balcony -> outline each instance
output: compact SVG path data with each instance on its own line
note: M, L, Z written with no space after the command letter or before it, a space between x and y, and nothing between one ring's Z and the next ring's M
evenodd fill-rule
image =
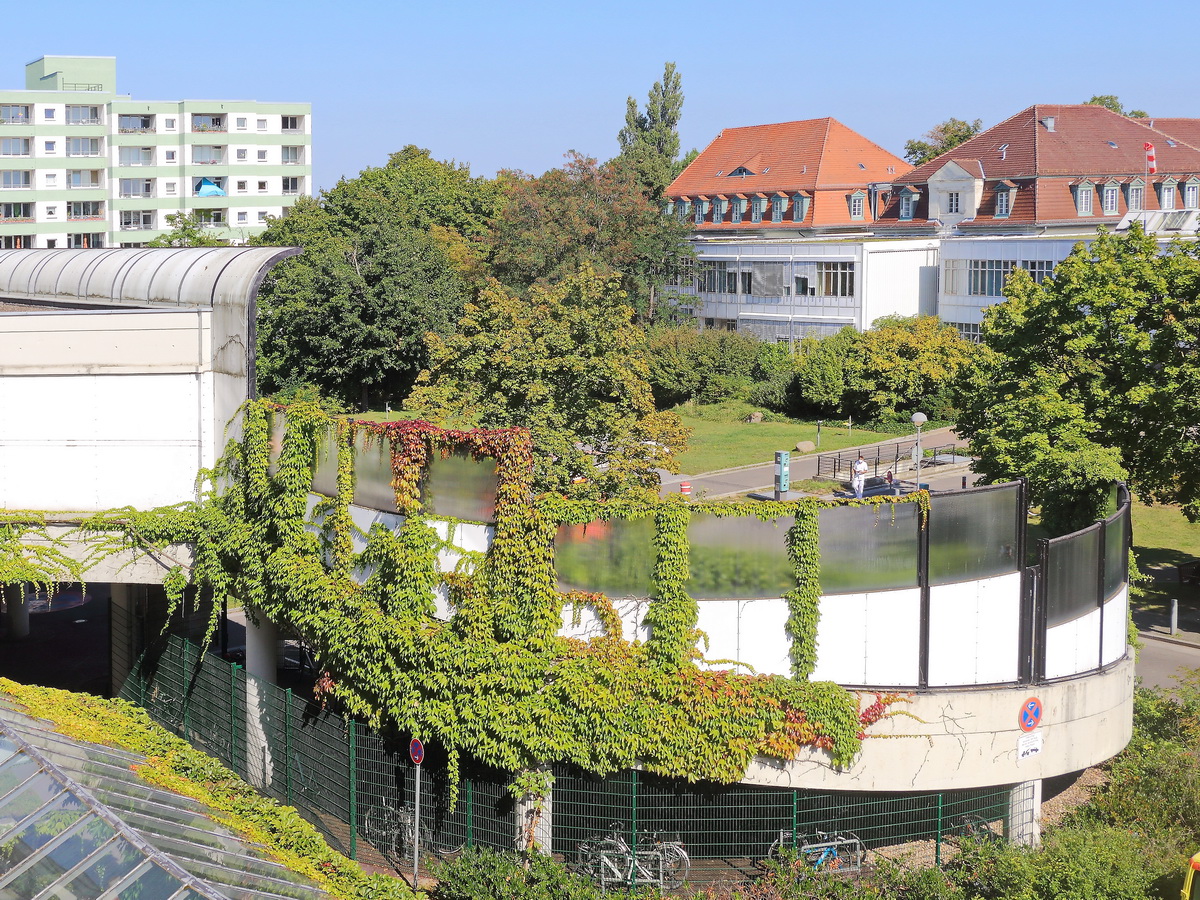
M65 123L69 126L97 126L103 124L102 119L98 116L92 117L69 117Z
M201 159L197 158L193 158L192 163L194 165L217 165L225 163L225 157L220 157L218 158L205 158Z
M33 120L27 115L9 115L7 116L0 116L0 125L19 125L28 124Z
M191 128L191 133L223 133L228 131L228 121L226 117L217 115L193 115L192 119Z
M122 116L119 118L118 133L123 134L152 133L156 132L152 117L130 116Z
M68 189L81 190L92 190L101 189L103 186L100 182L76 183L67 182Z

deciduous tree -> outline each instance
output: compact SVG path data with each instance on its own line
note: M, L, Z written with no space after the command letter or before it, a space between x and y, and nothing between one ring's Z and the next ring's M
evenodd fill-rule
M1144 110L1132 110L1126 111L1116 95L1094 95L1084 104L1103 106L1120 115L1135 118L1145 118L1150 115Z
M680 144L677 128L681 116L684 98L681 87L681 79L673 62L666 62L662 81L656 82L649 92L644 110L640 109L632 96L628 96L625 123L618 136L621 157L631 163L644 193L652 203L660 203L667 187L683 167L678 160Z
M190 213L169 213L166 217L167 222L171 227L171 231L155 238L146 245L150 247L161 248L184 247L207 247L227 245L228 241L218 238L212 230L205 230L212 222L211 213L203 210L194 210Z
M923 135L921 139L908 140L905 144L905 158L915 166L919 165L961 144L981 131L983 120L977 119L970 123L952 117L936 125Z

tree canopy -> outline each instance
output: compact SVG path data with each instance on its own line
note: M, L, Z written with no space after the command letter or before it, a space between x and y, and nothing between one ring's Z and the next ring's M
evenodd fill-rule
M1084 104L1103 106L1120 115L1132 118L1147 118L1150 114L1143 110L1125 110L1117 95L1094 95Z
M206 230L206 226L212 224L211 212L204 210L194 210L189 213L180 212L167 214L166 219L171 228L169 232L159 236L147 243L147 247L162 248L223 246L229 243Z
M952 117L936 125L923 135L921 139L906 140L904 158L916 167L956 147L980 132L982 128L982 119L969 122Z
M655 412L644 355L644 331L632 322L633 313L617 281L585 268L550 287L534 286L521 298L496 283L484 289L476 301L467 304L455 334L429 336L430 366L421 375L407 405L444 427L526 427L532 432L535 450L537 488L575 495L614 495L628 488L657 484L654 467L674 468L674 454L683 450L687 435L674 414Z
M1029 475L1033 497L1062 526L1086 525L1095 518L1108 484L1127 473L1131 487L1146 500L1181 503L1190 520L1200 520L1200 418L1195 398L1200 395L1200 249L1178 241L1164 249L1136 226L1121 236L1102 231L1091 244L1080 244L1041 285L1019 268L1008 280L1004 301L986 311L983 333L988 350L980 355L963 386L959 429L980 456L979 471L992 480Z
M645 109L641 110L633 96L628 96L625 123L618 136L621 157L631 163L644 193L651 202L660 202L667 187L682 169L678 164L680 143L677 126L681 116L684 98L680 77L673 62L666 62L662 81L656 82L649 92Z

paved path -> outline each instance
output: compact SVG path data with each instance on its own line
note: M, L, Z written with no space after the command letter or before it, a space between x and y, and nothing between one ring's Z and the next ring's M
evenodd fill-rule
M722 470L696 475L662 474L660 494L678 493L680 483L686 481L692 485L692 497L712 499L774 489L774 459L765 463ZM961 475L968 474L968 484L974 484L974 476L967 472L965 466L955 466L952 473L945 469L922 473L922 481L930 484L931 489L949 489L961 486ZM802 456L792 454L790 465L791 481L796 482L816 477L818 451ZM922 443L928 447L954 443L958 446L964 446L965 442L958 439L950 426L923 432ZM862 447L888 445L911 439L911 434L857 446ZM875 493L884 493L882 488Z
M1141 633L1143 645L1137 664L1137 672L1146 687L1173 687L1177 682L1182 670L1195 669L1200 668L1200 645L1187 640L1165 639L1155 634Z

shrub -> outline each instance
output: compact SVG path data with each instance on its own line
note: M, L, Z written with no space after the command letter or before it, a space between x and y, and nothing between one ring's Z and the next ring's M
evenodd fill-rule
M527 857L513 853L505 853L483 848L471 848L454 858L435 863L431 871L438 883L431 893L432 900L600 900L601 891L592 881L569 871L564 865L541 853L533 853ZM621 896L651 900L659 895L657 891L641 890L626 893Z

